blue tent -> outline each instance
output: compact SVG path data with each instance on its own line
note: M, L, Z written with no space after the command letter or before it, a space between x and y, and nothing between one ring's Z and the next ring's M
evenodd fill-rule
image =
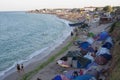
M89 47L88 47L87 51L92 52L94 52L94 50L91 46Z
M105 59L110 60L112 59L112 55L108 54L104 53L106 54L102 54L99 56L103 56Z
M98 35L98 38L99 36L98 41L102 41L106 39L108 36L109 38L109 36L108 32L104 31L102 32Z
M79 46L79 48L80 48L86 51L90 52L94 52L94 49L92 48L90 43L86 42L82 42Z
M75 79L73 80L91 80L94 76L88 74L84 74L84 75L79 76Z
M52 80L62 80L61 76L60 75L56 75Z
M112 48L112 44L110 42L107 42L101 46L108 49L110 49Z
M92 45L87 42L83 42L81 43L80 43L79 47L86 50L86 49L90 48L88 47Z

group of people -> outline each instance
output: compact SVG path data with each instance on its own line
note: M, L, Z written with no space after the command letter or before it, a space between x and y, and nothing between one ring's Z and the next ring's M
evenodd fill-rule
M19 74L22 70L24 73L24 68L23 64L19 65L21 64L17 64L17 70Z

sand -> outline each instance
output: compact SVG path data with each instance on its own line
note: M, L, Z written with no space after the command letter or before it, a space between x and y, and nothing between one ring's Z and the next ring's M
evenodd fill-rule
M14 69L15 70L10 70L13 71L9 74L6 73L6 75L4 79L2 80L20 80L24 74L32 70L33 70L39 65L43 62L45 61L50 57L58 52L73 39L71 37L70 35L61 45L54 50L47 56L45 57L41 60L37 59L37 58L38 58L42 55L39 55L35 57L34 58L33 61L25 67L25 71L20 73L19 73ZM57 74L59 74L63 72L64 71L72 69L70 68L63 68L61 67L57 64L56 63L57 59L58 60L63 56L70 50L75 50L79 48L73 45L65 52L65 53L56 58L56 60L52 62L45 67L36 74L33 76L32 76L31 80L37 80L37 78L39 78L43 80L50 80ZM93 24L95 23L90 24L92 25L89 32L92 32L96 34L104 30L105 28L106 30L108 26L112 24L110 23L111 24L106 24L95 27L97 26ZM85 40L87 38L84 38L85 35L82 31L79 35L79 37L81 40ZM35 59L36 59L38 60L34 60Z

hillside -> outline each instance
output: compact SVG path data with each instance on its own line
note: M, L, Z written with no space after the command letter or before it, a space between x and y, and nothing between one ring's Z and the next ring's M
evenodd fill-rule
M110 70L109 74L110 72L109 79L107 80L120 80L120 20L119 22L115 22L112 26L110 30L110 33L113 38L114 42L114 46L112 52L113 57L111 66Z

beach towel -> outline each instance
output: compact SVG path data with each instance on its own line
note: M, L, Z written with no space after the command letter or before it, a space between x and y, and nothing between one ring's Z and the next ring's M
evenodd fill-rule
M67 67L65 68L70 67L67 62L62 60L58 60L57 62L59 66L60 65L62 67Z

